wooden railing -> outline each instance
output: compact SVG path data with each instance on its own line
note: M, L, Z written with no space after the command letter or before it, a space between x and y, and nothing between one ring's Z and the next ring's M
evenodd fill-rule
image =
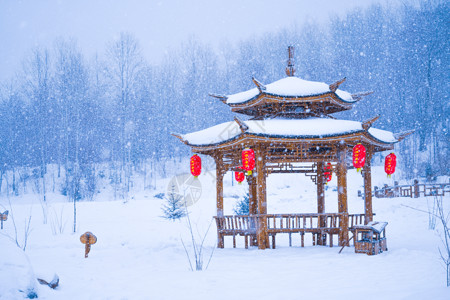
M289 233L289 246L292 243L291 238L292 233L301 233L301 245L304 246L304 237L305 233L313 233L313 246L316 242L325 245L326 243L326 235L329 235L330 239L329 243L332 248L333 242L333 235L337 235L340 231L340 223L344 214L334 213L325 213L321 214L315 213L306 213L304 214L276 214L254 215L231 215L219 217L215 217L219 240L220 247L223 247L223 236L233 236L233 247L236 247L236 236L245 236L245 247L248 248L248 238L250 238L250 244L255 246L258 226L266 225L265 229L268 235L272 237L272 247L275 248L275 235L281 233ZM348 224L349 230L356 225L363 225L365 220L365 214L350 214L348 217Z
M398 185L398 182L394 182L394 186L385 185L381 188L375 186L373 191L372 196L379 198L405 197L417 198L421 196L444 196L450 194L450 183L436 184L420 184L415 179L413 185ZM364 197L364 193L358 190L358 197Z
M256 234L257 216L255 215L249 216L251 215L229 215L231 216L214 217L216 220L217 229L222 233L226 235L230 235L234 234L237 235Z
M257 225L264 220L266 221L268 233L283 233L306 232L317 232L328 229L339 229L339 225L341 221L341 214L337 213L325 213L321 214L309 213L304 214L277 214L255 215L232 215L219 217L215 217L217 228L220 232L226 235L247 235L256 234ZM365 218L365 214L351 214L348 216L349 220L349 228L358 225L364 224Z
M266 218L267 225L267 229L269 233L282 233L305 232L316 232L322 229L338 229L339 223L340 214L334 213L335 214L330 213L328 214L270 214L266 215L258 216L258 218Z

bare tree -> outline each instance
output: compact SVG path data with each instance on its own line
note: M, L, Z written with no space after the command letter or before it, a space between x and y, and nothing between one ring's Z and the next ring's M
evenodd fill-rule
M38 142L35 146L39 149L39 157L40 173L39 175L42 181L42 189L40 189L42 196L40 200L43 211L43 221L46 225L48 211L46 195L46 185L45 176L47 172L47 165L48 161L47 154L49 146L49 133L51 133L48 122L50 107L50 58L48 50L35 48L33 51L29 59L24 62L25 92L32 102L32 107L34 108L33 117L35 123Z
M73 204L74 219L73 226L73 232L76 232L76 227L77 209L76 205L77 201L81 199L81 182L80 159L80 151L82 110L83 104L86 100L88 91L88 73L81 52L77 47L74 41L67 42L59 40L56 45L57 58L55 82L59 103L59 108L62 121L61 134L64 138L64 149L65 183L64 189L69 199Z
M130 190L132 170L131 155L135 146L132 139L135 128L135 122L134 118L136 94L137 86L139 82L139 77L144 66L144 62L141 54L141 50L137 40L134 36L128 33L121 33L118 39L111 43L107 49L107 72L110 81L112 92L116 99L115 110L116 123L119 134L118 144L115 150L115 158L120 161L118 182L120 186L122 198L126 201Z

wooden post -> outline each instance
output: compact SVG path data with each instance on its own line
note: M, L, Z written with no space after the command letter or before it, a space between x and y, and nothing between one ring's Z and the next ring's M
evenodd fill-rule
M371 163L372 153L370 149L370 147L366 157L366 162L363 168L364 183L364 187L365 219L364 224L367 224L373 220L372 199L371 173Z
M414 182L414 198L419 198L420 194L419 193L419 187L418 183L419 183L417 179L415 179Z
M254 176L253 175L255 174L252 174L246 177L249 185L249 215L254 215L258 213L257 210L257 200L256 195L257 197L256 184L256 180ZM257 241L256 236L252 235L250 237L250 246L257 246ZM256 228L256 224L254 222L254 218L250 219L250 224L251 228Z
M324 163L322 162L318 162L317 165L317 181L316 179L317 187L317 200L318 210L317 208L318 213L322 215L325 211L325 197L324 192L325 194L324 187L325 183L324 170ZM317 243L319 245L326 245L326 235L320 234ZM325 227L325 219L321 216L319 215L318 218L319 227Z
M395 197L399 197L400 195L400 189L398 181L394 181L394 195Z
M338 152L337 174L338 188L338 210L341 215L340 223L339 224L340 228L339 237L339 246L348 246L348 215L347 192L347 180L346 178L347 174L346 159L347 153L347 149L346 145L340 145Z
M223 174L224 176L223 168L222 155L216 155L215 159L216 165L216 194L217 212L217 216L219 217L223 217ZM224 237L222 234L218 233L218 248L224 248Z
M266 194L265 171L265 154L260 145L255 151L256 167L256 181L257 207L259 216L257 219L257 235L258 249L264 250L269 242L267 234L267 221L265 216L266 210Z

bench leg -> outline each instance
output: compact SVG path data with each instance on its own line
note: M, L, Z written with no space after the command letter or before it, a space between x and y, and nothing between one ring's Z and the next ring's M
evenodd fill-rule
M276 234L272 235L272 249L275 249L276 246L275 241L275 235Z
M246 235L244 236L245 242L245 249L248 249L248 235Z
M292 235L293 234L289 233L289 247L292 247Z
M304 247L304 233L303 232L299 234L301 234L301 247Z
M233 248L236 248L236 238L234 234L233 237Z
M333 234L330 233L329 236L329 241L330 247L333 247Z
M316 244L316 235L314 232L312 235L312 241L314 247Z
M219 232L218 237L218 246L216 247L220 248L224 248L224 238L223 234L220 234Z

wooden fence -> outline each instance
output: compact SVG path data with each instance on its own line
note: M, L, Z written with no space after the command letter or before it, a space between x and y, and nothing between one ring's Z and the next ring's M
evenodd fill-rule
M375 186L373 191L372 196L379 198L405 197L417 198L423 196L444 196L450 194L450 183L436 184L429 183L425 184L419 184L418 180L414 180L414 183L411 185L398 185L398 182L394 182L394 186L388 186L386 183L382 188ZM358 197L364 197L364 193L358 190Z

